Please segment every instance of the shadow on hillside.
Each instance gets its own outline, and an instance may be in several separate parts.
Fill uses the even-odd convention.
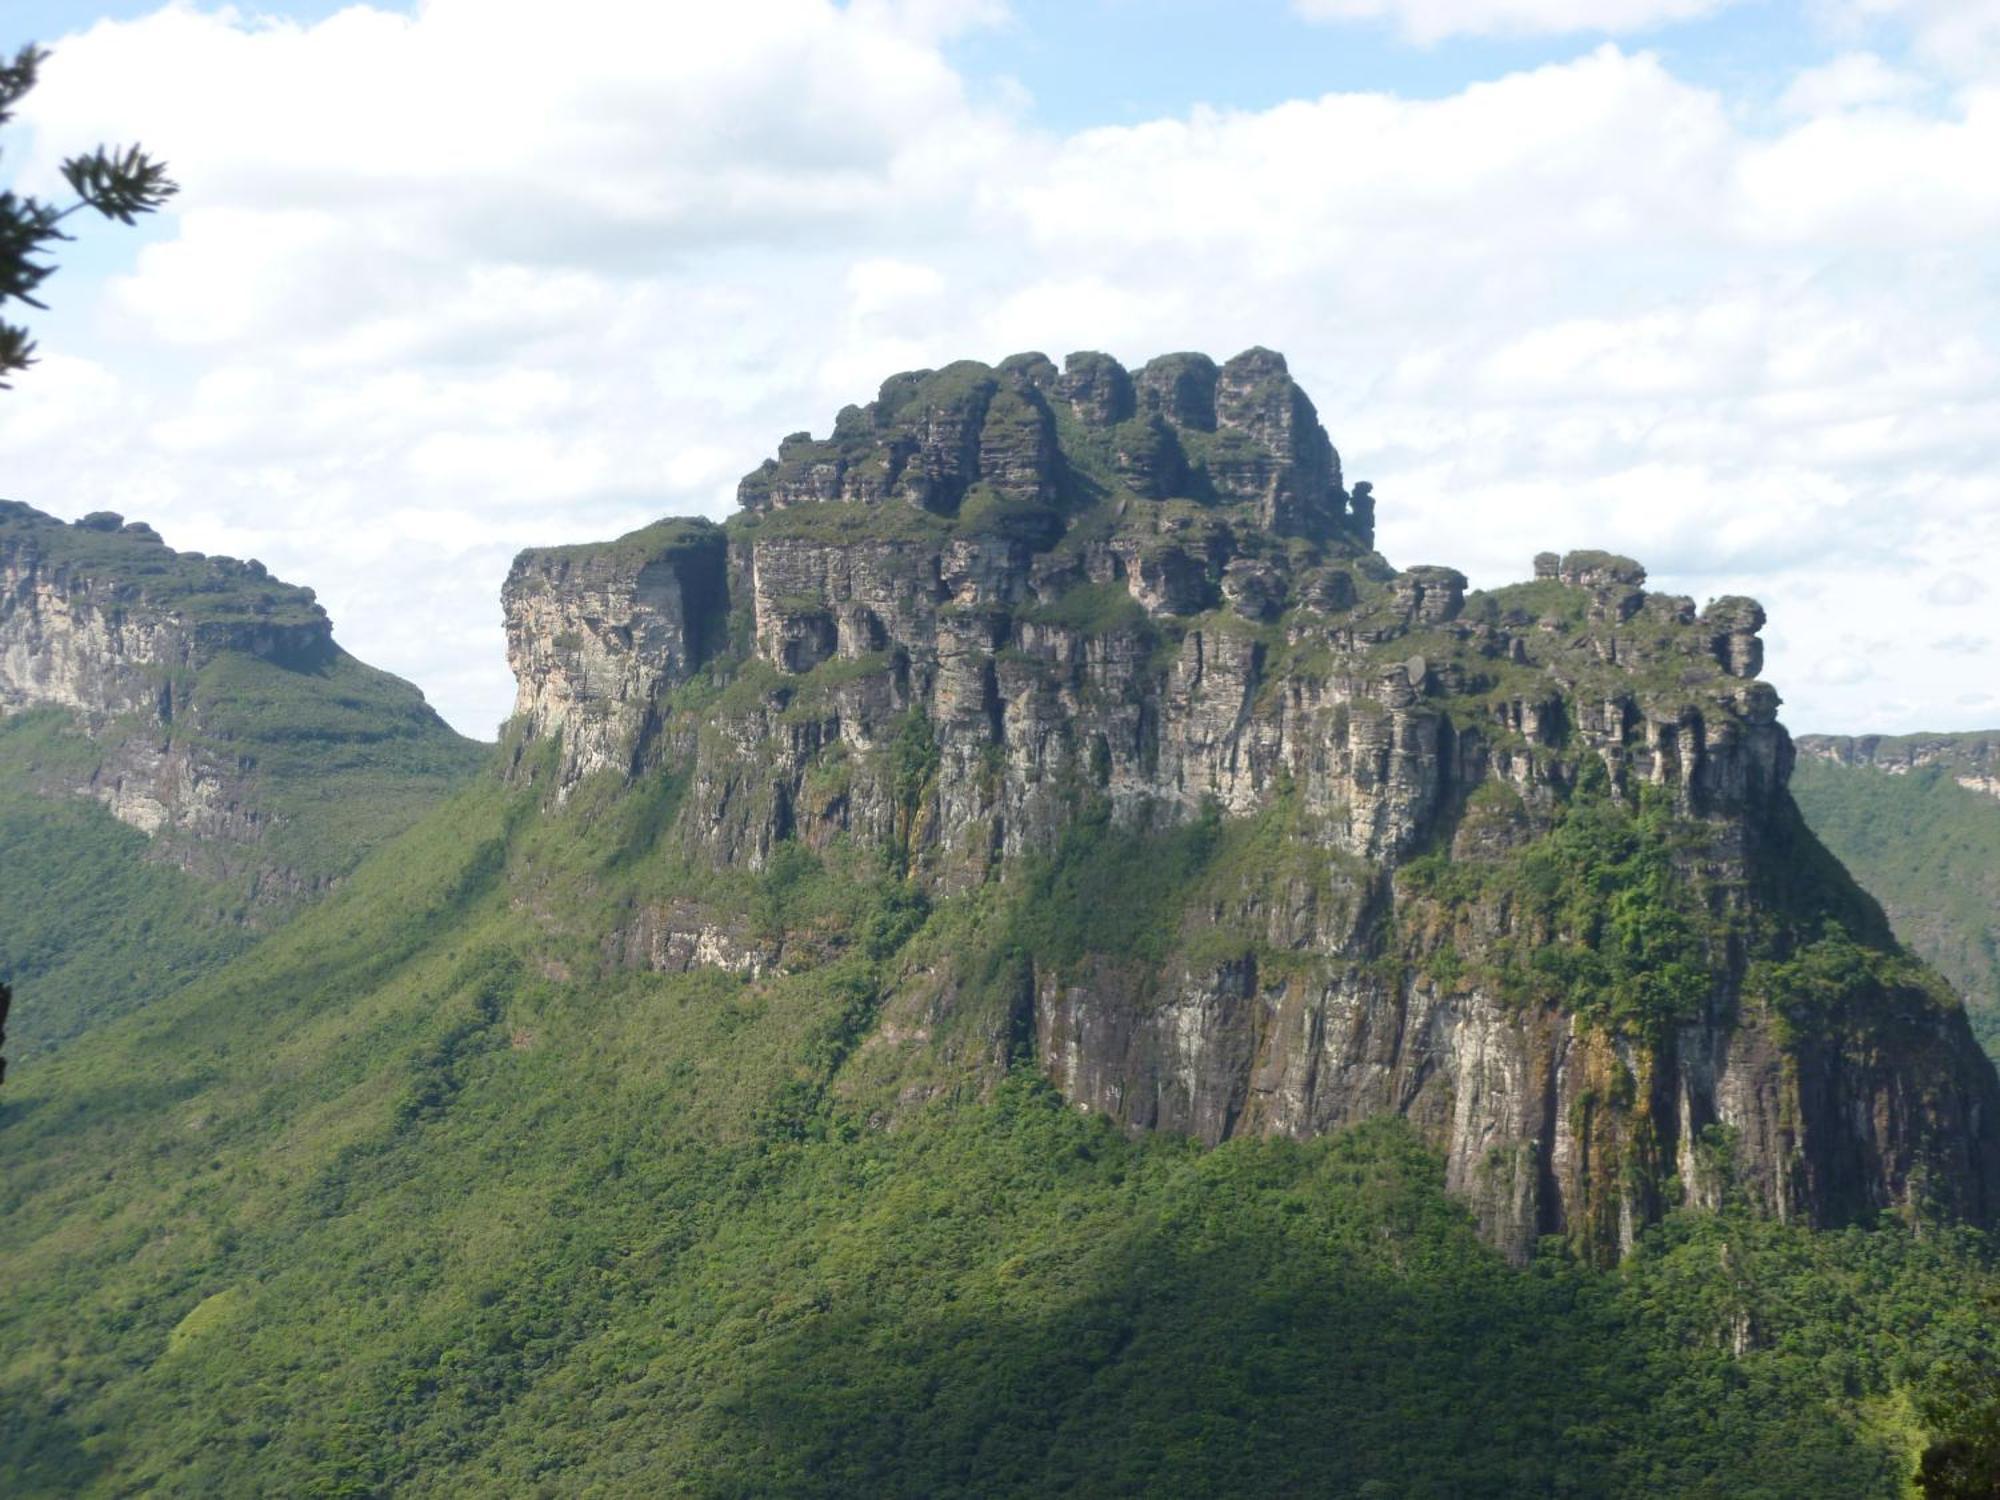
[[[1779,1409],[1741,1384],[1704,1389],[1717,1359],[1672,1371],[1621,1318],[1611,1278],[1514,1271],[1427,1236],[1414,1243],[1381,1226],[1379,1245],[1342,1256],[1293,1257],[1281,1240],[1200,1224],[1200,1249],[1167,1234],[1137,1234],[1102,1257],[1091,1285],[1038,1318],[967,1311],[911,1323],[880,1306],[838,1305],[796,1333],[761,1343],[744,1378],[709,1406],[702,1472],[684,1476],[700,1494],[983,1496],[1007,1494],[1422,1497],[1708,1493],[1740,1496],[1884,1492],[1885,1456],[1858,1443],[1824,1407]],[[1667,1375],[1687,1384],[1677,1416],[1651,1410]]]
[[[106,1459],[86,1448],[81,1432],[58,1412],[51,1411],[43,1394],[13,1385],[0,1390],[0,1489],[14,1500],[76,1496],[109,1472]]]

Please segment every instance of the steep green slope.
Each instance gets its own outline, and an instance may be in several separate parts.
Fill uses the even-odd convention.
[[[44,711],[0,720],[0,921],[0,966],[24,998],[13,1022],[9,1057],[29,1056],[105,1018],[170,992],[250,946],[257,936],[245,894],[148,858],[146,837],[85,797],[53,798],[32,789],[53,767],[91,763],[96,751],[61,712]]]
[[[1976,1035],[1990,1055],[2000,1059],[2000,799],[1960,786],[1946,766],[1928,766],[1893,775],[1866,765],[1847,765],[1802,753],[1792,783],[1795,799],[1815,832],[1885,909],[1899,938],[1945,974],[1964,999]]]
[[[1676,1214],[1616,1273],[1587,1269],[1553,1248],[1524,1271],[1508,1267],[1442,1190],[1442,1164],[1396,1121],[1303,1144],[1240,1139],[1208,1152],[1164,1134],[1128,1139],[1019,1072],[994,1089],[938,1073],[928,1103],[884,1092],[872,1040],[881,1002],[1022,922],[977,892],[928,907],[882,858],[847,847],[787,851],[725,893],[788,957],[766,977],[621,972],[595,935],[630,896],[693,878],[665,836],[681,789],[662,777],[619,796],[599,777],[555,810],[535,787],[481,782],[361,868],[339,892],[225,970],[22,1069],[0,1097],[0,1489],[9,1494],[765,1494],[1890,1495],[1913,1463],[1922,1400],[1942,1369],[2000,1362],[1980,1291],[2000,1296],[2000,1272],[1972,1233],[1809,1232],[1735,1214]]]
[[[355,660],[338,646],[312,592],[271,578],[260,565],[172,550],[149,528],[103,512],[69,525],[20,504],[0,501],[0,842],[0,969],[16,986],[13,1055],[22,1059],[179,986],[282,922],[352,868],[367,851],[406,829],[479,766],[488,749],[453,733],[410,684]]]

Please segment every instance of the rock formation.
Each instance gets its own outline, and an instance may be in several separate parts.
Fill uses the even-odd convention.
[[[278,848],[300,790],[320,804],[341,775],[368,765],[373,789],[392,802],[416,785],[440,785],[470,770],[481,752],[449,729],[409,686],[356,662],[334,643],[330,621],[311,591],[272,579],[261,563],[172,550],[150,526],[100,511],[69,525],[17,502],[0,502],[0,716],[58,710],[94,742],[97,753],[82,770],[52,770],[39,790],[51,795],[89,795],[150,839],[156,856],[208,878],[245,879],[256,903],[281,906],[309,894],[360,851],[341,847],[340,811],[321,808],[306,853]]]
[[[2000,731],[1982,731],[1970,733],[1842,736],[1808,735],[1797,739],[1799,752],[1851,767],[1867,767],[1892,775],[1905,775],[1920,769],[1936,767],[1970,790],[2000,799]]]
[[[1672,1202],[1743,1192],[1775,1214],[1829,1224],[1889,1211],[1991,1220],[2000,1210],[2000,1089],[1949,993],[1901,954],[1800,825],[1785,788],[1794,753],[1761,670],[1758,605],[1653,594],[1634,561],[1595,551],[1537,557],[1532,582],[1478,594],[1450,567],[1393,568],[1373,550],[1374,494],[1344,481],[1339,457],[1279,355],[1255,349],[1223,364],[1181,353],[1129,372],[1105,355],[1029,356],[895,376],[822,439],[796,433],[740,486],[741,512],[724,527],[668,522],[608,545],[523,553],[504,591],[510,655],[520,681],[517,766],[567,796],[590,775],[685,780],[674,831],[692,859],[755,870],[785,841],[877,848],[937,898],[991,887],[1003,902],[1094,838],[1199,853],[1167,916],[1167,953],[1013,951],[999,1000],[962,973],[912,974],[889,1003],[880,1048],[1033,1056],[1077,1107],[1214,1142],[1245,1131],[1309,1136],[1385,1110],[1410,1116],[1447,1153],[1449,1180],[1511,1254],[1556,1231],[1607,1257]],[[730,914],[665,891],[613,944],[629,963],[756,969],[773,961]]]

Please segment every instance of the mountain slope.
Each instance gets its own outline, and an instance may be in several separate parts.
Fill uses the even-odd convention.
[[[952,965],[890,1001],[870,1069],[914,1095],[1029,1055],[1072,1102],[1139,1128],[1305,1137],[1393,1111],[1446,1151],[1450,1183],[1513,1256],[1560,1232],[1614,1258],[1673,1201],[1715,1199],[1704,1142],[1727,1138],[1747,1189],[1773,1212],[1827,1224],[1931,1208],[1984,1223],[2000,1206],[2000,1090],[1945,985],[1898,950],[1880,913],[1805,831],[1785,786],[1794,755],[1761,670],[1760,607],[1648,593],[1638,563],[1595,551],[1537,557],[1534,581],[1478,595],[1449,567],[1394,568],[1373,551],[1374,495],[1344,484],[1339,458],[1279,355],[1254,349],[1226,363],[1172,354],[1129,373],[1103,355],[1026,356],[892,377],[870,405],[842,410],[826,440],[796,433],[740,487],[745,509],[726,526],[668,521],[612,543],[523,553],[503,590],[522,741],[563,795],[592,775],[679,789],[670,835],[689,876],[625,912],[611,940],[634,966],[765,968],[786,956],[744,931],[734,883],[796,853],[848,842],[876,851],[930,898],[985,889],[1004,919],[965,938]]]
[[[1895,1494],[1955,1387],[2000,1373],[2000,1277],[1990,1244],[2000,1089],[1957,1004],[1804,828],[1785,788],[1791,749],[1759,670],[1757,607],[1648,594],[1636,563],[1594,552],[1538,559],[1534,582],[1475,595],[1447,568],[1394,569],[1372,551],[1373,510],[1273,354],[1169,356],[1133,373],[1098,355],[912,373],[750,476],[730,524],[669,520],[613,543],[525,552],[503,591],[520,706],[493,765],[252,952],[10,1076],[0,1102],[0,1483],[8,1494],[1728,1494]]]
[[[1163,1133],[1129,1136],[1068,1109],[1032,1074],[916,1108],[886,1132],[840,1082],[867,1053],[871,1005],[944,959],[959,929],[946,909],[923,918],[880,865],[803,860],[742,887],[761,929],[797,954],[845,929],[875,937],[789,975],[619,973],[583,940],[550,942],[551,926],[666,873],[656,807],[488,785],[461,796],[232,968],[43,1059],[0,1095],[1,1482],[17,1495],[284,1493],[1133,1494],[1889,1494],[1913,1462],[1924,1393],[1951,1361],[2000,1360],[1981,1301],[2000,1281],[1976,1238],[1888,1229],[1827,1236],[1757,1218],[1732,1195],[1720,1213],[1678,1211],[1613,1275],[1551,1252],[1521,1271],[1479,1242],[1471,1216],[1444,1193],[1444,1162],[1393,1119],[1306,1143],[1239,1138],[1211,1151]]]
[[[1799,806],[1816,833],[1885,909],[1897,934],[1946,976],[1966,1001],[1973,1028],[1990,1055],[2000,1056],[2000,733],[1892,738],[1801,737],[1801,760],[1793,782]]]
[[[444,726],[414,688],[345,654],[310,591],[269,579],[260,565],[172,551],[147,527],[101,512],[71,526],[12,502],[0,503],[0,809],[11,857],[0,881],[0,966],[16,983],[16,1056],[49,1046],[101,1018],[146,1002],[233,953],[322,892],[368,850],[403,829],[472,771],[486,752]]]

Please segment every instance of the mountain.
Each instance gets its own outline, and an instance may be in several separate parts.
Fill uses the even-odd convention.
[[[1896,1494],[1959,1392],[1996,1370],[1995,1079],[1956,1002],[1804,828],[1785,788],[1792,752],[1759,669],[1757,606],[1648,594],[1636,563],[1594,552],[1539,558],[1534,581],[1482,595],[1445,567],[1394,569],[1372,550],[1373,511],[1275,354],[1228,361],[1173,355],[1133,373],[1098,355],[912,373],[751,474],[730,522],[667,521],[611,543],[524,552],[502,590],[519,707],[493,763],[251,952],[9,1074],[0,1109],[0,1487],[10,1494],[1595,1495]]]
[[[1948,978],[1966,1001],[1973,1028],[1990,1054],[2000,1056],[2000,731],[1950,735],[1802,737],[1794,790],[1802,811],[1817,834],[1885,909],[1897,934]]]
[[[479,764],[486,750],[452,732],[409,684],[362,664],[339,648],[312,591],[271,579],[261,564],[171,550],[150,527],[101,511],[70,525],[15,502],[0,502],[0,831],[11,854],[0,874],[0,967],[16,984],[16,1056],[47,1046],[175,987],[236,952],[326,890],[368,851],[408,826]]]
[[[502,594],[520,693],[513,756],[565,795],[595,779],[676,788],[667,838],[693,867],[723,877],[847,843],[878,854],[933,900],[988,889],[1007,910],[966,944],[966,959],[892,995],[868,1066],[920,1095],[945,1074],[1031,1056],[1070,1101],[1123,1123],[1220,1140],[1243,1133],[1306,1137],[1389,1111],[1415,1120],[1494,1241],[1523,1258],[1541,1234],[1568,1233],[1613,1256],[1674,1197],[1714,1198],[1702,1142],[1727,1137],[1743,1182],[1772,1212],[1835,1224],[1926,1197],[1978,1223],[2000,1208],[2000,1096],[1953,997],[1896,949],[1880,914],[1807,833],[1785,789],[1794,756],[1761,669],[1758,605],[1648,594],[1637,563],[1599,552],[1542,555],[1532,582],[1475,596],[1449,567],[1392,568],[1373,551],[1373,491],[1344,485],[1339,457],[1280,356],[1254,349],[1220,366],[1199,355],[1164,356],[1132,375],[1101,354],[898,375],[821,440],[796,434],[741,485],[742,514],[727,528],[670,521],[607,545],[523,554]],[[629,963],[764,970],[786,958],[693,882],[631,907],[610,942]]]

